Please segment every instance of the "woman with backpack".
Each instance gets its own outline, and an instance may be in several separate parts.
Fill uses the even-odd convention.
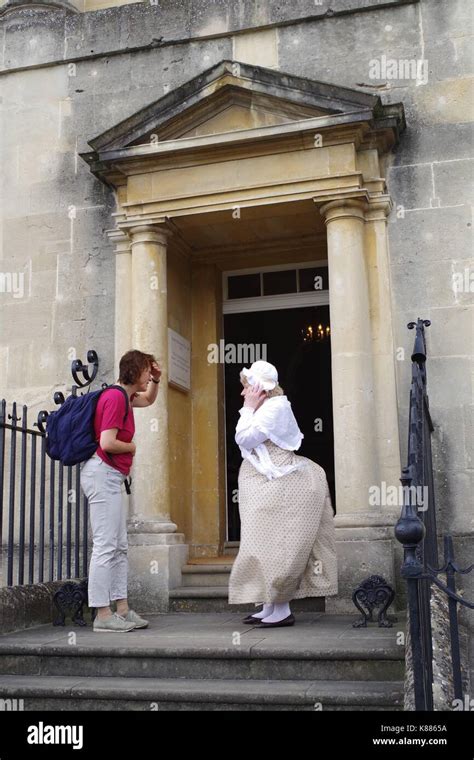
[[[121,357],[119,365],[119,378],[116,385],[108,387],[100,394],[94,414],[94,431],[98,445],[95,453],[81,465],[81,486],[88,500],[93,542],[88,579],[88,606],[97,610],[93,626],[94,632],[127,632],[137,628],[147,628],[148,622],[128,607],[127,594],[128,561],[127,554],[126,504],[122,489],[131,468],[136,449],[133,439],[135,431],[134,408],[150,406],[156,399],[160,381],[161,371],[153,355],[131,349]],[[111,602],[116,602],[116,613],[111,610]]]

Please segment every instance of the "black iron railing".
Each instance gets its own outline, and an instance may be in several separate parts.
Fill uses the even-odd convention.
[[[45,425],[48,415],[48,411],[40,411],[32,429],[28,423],[28,406],[13,402],[9,411],[6,399],[1,399],[0,407],[0,568],[3,572],[3,583],[9,586],[87,576],[88,562],[88,502],[80,488],[80,465],[66,466],[48,456],[45,446]],[[70,392],[75,395],[78,389],[90,385],[98,373],[98,359],[95,351],[88,351],[87,360],[93,367],[92,371],[78,359],[72,362],[71,370],[75,383]],[[66,400],[61,392],[55,392],[54,399],[55,404],[61,404]]]
[[[430,414],[427,390],[425,327],[430,325],[430,321],[419,319],[408,324],[409,329],[416,328],[416,333],[412,361],[412,374],[410,394],[407,467],[402,470],[401,482],[403,486],[404,502],[400,518],[395,529],[395,535],[403,546],[404,556],[401,572],[407,583],[407,598],[414,687],[414,702],[416,710],[433,711],[433,651],[432,644],[431,603],[432,583],[448,595],[452,671],[454,698],[462,700],[463,694],[458,619],[458,603],[473,610],[474,605],[456,594],[455,573],[467,574],[473,569],[474,565],[462,571],[455,563],[452,536],[444,535],[444,566],[438,567],[438,543],[431,446],[431,435],[434,430]],[[437,576],[441,574],[446,574],[446,585]]]

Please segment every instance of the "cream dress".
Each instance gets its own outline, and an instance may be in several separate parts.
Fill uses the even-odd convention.
[[[300,446],[303,436],[299,430],[287,396],[277,396],[266,400],[256,412],[245,406],[240,411],[241,416],[236,429],[236,439],[244,459],[239,471],[238,482],[241,529],[240,549],[232,568],[229,583],[229,604],[289,602],[293,599],[311,596],[333,596],[338,592],[336,547],[333,513],[330,494],[325,472],[317,463],[294,453]]]

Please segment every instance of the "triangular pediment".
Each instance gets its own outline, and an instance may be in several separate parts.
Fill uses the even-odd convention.
[[[222,61],[134,114],[89,142],[96,154],[148,143],[153,136],[159,141],[193,137],[282,124],[323,116],[369,111],[376,117],[384,114],[383,107],[378,96],[322,82],[294,76],[275,70],[234,61]]]
[[[205,101],[201,101],[193,108],[189,108],[159,130],[159,139],[173,139],[222,133],[243,129],[249,129],[281,124],[312,117],[325,115],[329,112],[319,108],[296,104],[271,95],[255,92],[233,85],[228,85],[209,96]]]

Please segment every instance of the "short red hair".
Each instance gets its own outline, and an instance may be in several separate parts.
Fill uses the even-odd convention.
[[[143,371],[151,367],[152,362],[156,362],[154,355],[135,350],[130,350],[121,357],[119,364],[119,382],[125,385],[132,385],[136,383]]]

